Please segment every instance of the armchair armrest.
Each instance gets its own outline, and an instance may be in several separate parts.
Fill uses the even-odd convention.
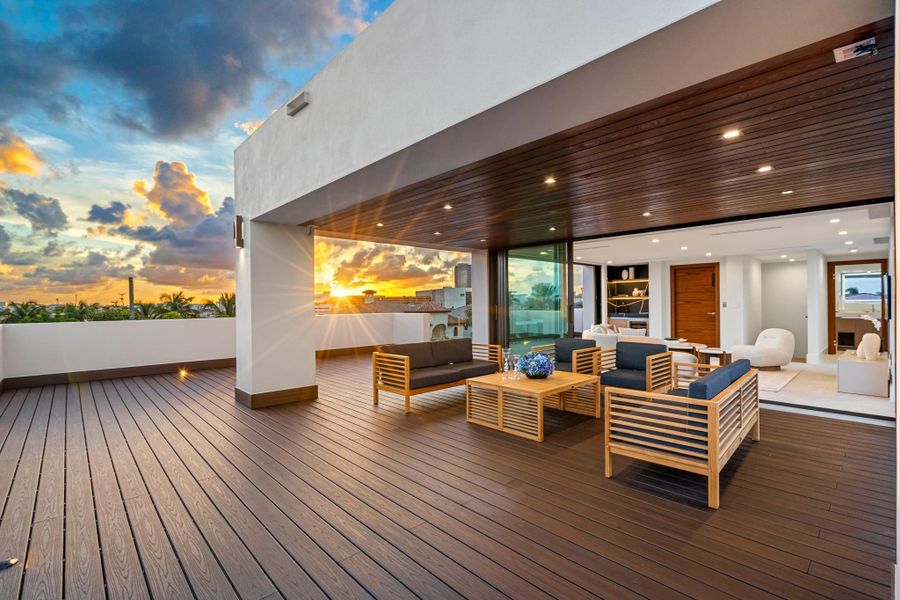
[[[410,362],[409,356],[376,352],[372,354],[373,376],[373,386],[378,387],[384,387],[402,390],[409,390]]]
[[[598,349],[594,356],[596,361],[595,374],[599,374],[616,368],[616,348],[611,348],[609,349]]]
[[[542,352],[548,354],[550,358],[555,360],[555,344],[551,343],[549,344],[545,344],[532,346],[531,349],[532,352]]]
[[[661,389],[669,389],[672,387],[673,369],[672,352],[664,352],[646,357],[646,379],[647,391],[653,391]]]
[[[497,363],[498,368],[502,370],[502,347],[497,344],[472,343],[472,348],[473,358],[481,360],[487,360]]]
[[[706,375],[713,370],[720,367],[717,365],[698,363],[693,363],[673,362],[673,371],[674,375],[673,388],[686,388],[694,381]]]
[[[590,347],[576,350],[572,352],[572,372],[582,374],[593,375],[597,375],[597,364],[596,357],[602,348],[597,347]]]

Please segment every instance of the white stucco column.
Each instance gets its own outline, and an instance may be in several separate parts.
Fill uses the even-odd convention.
[[[599,323],[604,322],[596,316],[596,278],[598,271],[602,267],[596,267],[586,266],[584,270],[583,283],[583,294],[582,298],[583,306],[583,314],[582,323],[583,329],[587,329],[592,325]],[[576,331],[576,338],[582,332]]]
[[[308,228],[291,225],[248,222],[244,224],[245,247],[237,251],[236,270],[237,311],[236,316],[237,335],[236,340],[237,374],[235,396],[238,401],[253,408],[317,398],[315,354],[314,309],[314,237]]]
[[[489,343],[490,332],[489,267],[488,263],[489,255],[488,250],[473,250],[471,255],[472,263],[471,281],[472,289],[472,342],[477,343]]]
[[[828,338],[827,276],[826,261],[824,256],[819,250],[809,250],[807,254],[807,314],[808,340],[807,363],[814,364],[821,363],[828,348]]]

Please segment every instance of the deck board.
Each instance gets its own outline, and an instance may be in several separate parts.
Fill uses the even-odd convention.
[[[183,381],[173,374],[19,390],[0,394],[0,547],[24,560],[17,567],[0,573],[0,596],[7,597],[106,597],[371,598],[887,598],[895,547],[894,428],[763,410],[761,442],[744,442],[722,474],[722,507],[716,512],[705,507],[705,479],[662,467],[617,458],[614,479],[603,478],[600,421],[548,410],[545,443],[528,441],[465,423],[462,387],[416,397],[411,415],[403,414],[402,398],[385,393],[377,407],[371,405],[369,366],[365,358],[341,357],[320,361],[318,401],[253,411],[233,402],[234,373],[230,370],[197,371]]]

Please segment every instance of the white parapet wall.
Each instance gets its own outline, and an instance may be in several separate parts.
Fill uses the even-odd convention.
[[[35,376],[222,360],[236,358],[235,320],[231,318],[16,324],[0,325],[0,380]],[[364,314],[316,315],[315,320],[316,350],[329,350],[368,347],[382,344],[417,342],[430,340],[429,313],[377,313]]]

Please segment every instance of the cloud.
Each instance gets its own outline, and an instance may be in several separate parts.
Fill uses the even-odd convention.
[[[6,229],[3,225],[0,225],[0,263],[10,266],[33,266],[42,263],[49,257],[55,257],[61,255],[62,251],[61,245],[55,240],[50,240],[42,250],[20,251],[12,251],[14,241],[13,237]],[[18,245],[22,240],[14,240]]]
[[[234,127],[241,130],[249,136],[257,129],[262,125],[263,121],[259,119],[252,119],[247,121],[241,122],[235,122]]]
[[[53,41],[33,41],[17,36],[9,24],[0,19],[0,105],[0,121],[4,121],[12,116],[26,112],[35,107],[39,108],[51,118],[58,121],[64,120],[69,116],[71,108],[78,105],[78,99],[60,91],[69,74],[70,59],[61,52],[62,45]]]
[[[12,188],[0,188],[0,209],[9,208],[28,221],[34,231],[41,231],[52,235],[68,226],[68,219],[60,204],[58,199],[33,192],[28,193]]]
[[[145,181],[136,181],[133,185],[134,192],[147,199],[150,209],[171,221],[175,227],[189,227],[198,223],[213,212],[207,193],[196,186],[194,174],[190,173],[184,163],[159,161],[155,165],[153,177],[153,187],[148,189]]]
[[[91,251],[83,258],[59,267],[48,267],[40,266],[24,274],[25,280],[41,280],[48,283],[53,283],[73,285],[91,285],[103,282],[111,278],[126,278],[133,275],[133,268],[128,265],[115,262],[103,253],[96,251]]]
[[[302,0],[271,2],[252,10],[241,0],[140,0],[124,3],[117,0],[101,0],[83,8],[70,33],[81,40],[84,67],[122,85],[140,101],[118,112],[116,119],[128,127],[171,138],[214,128],[228,111],[249,105],[256,85],[270,78],[273,65],[290,63],[294,67],[310,64],[332,45],[337,36],[353,32],[358,25],[353,17],[341,13],[338,0]]]
[[[92,205],[86,220],[97,223],[108,225],[118,224],[123,223],[128,206],[119,201],[112,201],[106,208],[96,204]]]
[[[0,122],[0,173],[19,174],[34,176],[39,175],[42,161],[36,152],[9,126]]]

